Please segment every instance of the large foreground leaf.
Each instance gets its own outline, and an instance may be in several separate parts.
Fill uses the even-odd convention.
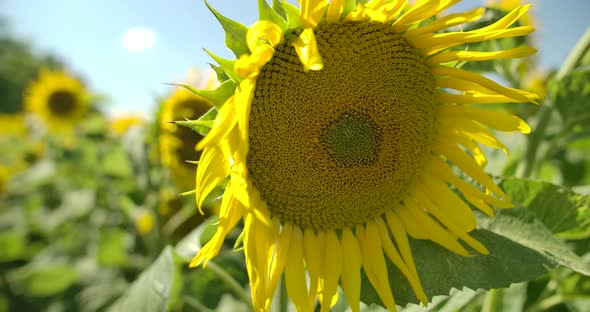
[[[179,271],[180,269],[180,262],[177,258],[172,247],[168,246],[162,252],[156,261],[145,271],[141,275],[121,298],[110,307],[109,311],[140,311],[144,312],[157,311],[166,311],[168,308],[180,281]]]
[[[584,261],[579,257],[560,239],[554,236],[544,223],[554,224],[548,220],[540,221],[536,218],[534,209],[519,208],[501,211],[495,219],[479,216],[479,229],[470,233],[490,250],[489,256],[480,255],[473,251],[474,257],[461,257],[429,241],[421,240],[411,240],[411,246],[419,275],[425,291],[430,298],[437,295],[448,295],[452,288],[488,289],[508,287],[512,284],[533,279],[544,274],[558,266],[563,266],[580,273],[590,276],[590,270]],[[394,265],[388,263],[389,278],[397,304],[401,306],[418,302],[405,278]],[[379,297],[371,286],[367,278],[363,275],[361,300],[368,304],[374,303],[381,304]],[[554,210],[578,208],[565,205],[555,205]],[[517,205],[524,206],[535,203],[534,200],[523,201]],[[547,188],[545,193],[557,192],[557,188]],[[525,198],[531,198],[527,194],[520,194]],[[550,197],[557,195],[545,194]],[[566,196],[562,199],[572,198]],[[560,215],[558,210],[555,215]]]

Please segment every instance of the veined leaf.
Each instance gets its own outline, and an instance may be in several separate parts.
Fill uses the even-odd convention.
[[[590,237],[590,196],[586,196],[575,193],[569,189],[548,183],[516,178],[508,178],[502,182],[502,187],[506,193],[517,206],[526,207],[533,212],[540,221],[553,233],[559,233],[559,237],[574,239],[578,239]]]
[[[174,296],[175,292],[179,290],[178,283],[181,283],[180,270],[181,263],[183,263],[175,253],[173,248],[168,245],[162,252],[156,261],[145,271],[140,276],[131,286],[126,293],[113,304],[108,311],[142,311],[147,312],[154,311],[167,311]]]
[[[564,266],[589,276],[590,270],[585,262],[556,237],[527,209],[511,209],[501,211],[495,220],[484,216],[479,218],[480,229],[474,231],[470,234],[487,247],[491,254],[486,256],[475,253],[473,257],[463,257],[455,254],[430,241],[411,239],[411,246],[419,275],[426,293],[431,298],[437,295],[448,295],[451,288],[489,289],[507,287],[511,284],[533,279],[546,273],[557,266]],[[388,261],[388,271],[391,285],[397,304],[402,306],[418,302],[407,281],[395,266]],[[363,273],[361,300],[367,304],[375,303],[381,304],[380,299]]]

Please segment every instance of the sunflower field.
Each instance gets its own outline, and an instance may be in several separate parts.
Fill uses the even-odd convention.
[[[543,52],[536,31],[544,23],[534,15],[536,1],[384,0],[247,0],[257,11],[257,18],[231,19],[215,4],[204,2],[225,36],[213,38],[227,47],[226,53],[204,47],[211,67],[200,66],[181,81],[162,81],[166,91],[150,93],[149,108],[114,114],[111,99],[79,64],[60,54],[44,52],[9,30],[9,20],[0,19],[0,301],[0,311],[273,311],[369,312],[384,311],[527,311],[590,311],[590,26],[554,68],[542,66],[539,55]]]

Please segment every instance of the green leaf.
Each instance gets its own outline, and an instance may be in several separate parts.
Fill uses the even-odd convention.
[[[259,20],[267,20],[272,22],[281,28],[283,32],[287,29],[288,25],[287,21],[278,13],[269,6],[266,0],[258,0],[259,10]]]
[[[215,64],[209,63],[210,67],[215,71],[217,80],[221,83],[222,83],[230,79],[228,75],[225,72],[222,67]]]
[[[248,28],[244,25],[223,16],[217,11],[205,0],[205,4],[218,20],[222,26],[224,30],[226,35],[226,39],[225,43],[227,48],[228,48],[238,57],[244,54],[248,54],[250,53],[249,49],[247,45],[247,34]]]
[[[26,249],[26,235],[23,233],[15,231],[2,231],[0,234],[0,250],[3,252],[0,252],[0,262],[6,262],[16,260],[24,257]]]
[[[123,148],[116,148],[109,151],[104,157],[102,161],[102,167],[105,174],[120,178],[128,178],[132,177],[131,163],[130,162],[127,154]]]
[[[343,7],[343,11],[342,15],[345,16],[356,9],[356,1],[354,0],[344,0]]]
[[[586,196],[575,193],[568,189],[548,183],[516,178],[508,178],[501,183],[502,187],[515,205],[526,208],[532,211],[541,222],[553,233],[560,233],[561,237],[573,239],[578,239],[590,237],[590,196]]]
[[[242,81],[242,77],[238,76],[234,71],[235,60],[224,59],[224,58],[219,57],[208,50],[204,49],[206,53],[218,63],[227,76],[235,82],[238,83]]]
[[[131,286],[126,293],[113,304],[108,311],[140,311],[144,312],[157,311],[167,311],[174,298],[178,293],[181,281],[180,270],[180,261],[174,253],[173,247],[167,246],[162,252],[156,261],[145,271],[140,276]]]
[[[185,88],[194,93],[203,97],[212,102],[216,109],[220,109],[223,105],[234,93],[235,89],[237,85],[234,81],[229,80],[222,83],[217,89],[213,90],[202,90],[196,89],[188,85],[184,84],[169,84],[171,85],[180,86]]]
[[[282,0],[272,0],[272,7],[285,21],[287,18],[287,17],[284,5],[284,1]]]
[[[578,140],[586,138],[590,135],[590,69],[586,68],[582,68],[573,71],[561,79],[550,81],[549,88],[556,108],[562,118],[563,122],[562,130],[563,134],[570,137],[569,142],[573,139]]]
[[[63,195],[61,205],[47,216],[41,225],[45,230],[50,231],[62,225],[67,224],[67,221],[80,218],[90,213],[95,206],[96,202],[96,193],[90,190],[71,190]]]
[[[479,221],[481,228],[472,232],[472,236],[486,246],[491,254],[486,256],[475,253],[473,257],[462,257],[451,252],[430,241],[411,239],[411,246],[419,275],[426,293],[431,298],[437,295],[448,295],[452,288],[461,289],[465,287],[472,289],[487,289],[508,287],[510,284],[530,280],[545,274],[558,265],[564,266],[581,273],[589,275],[590,271],[586,263],[571,251],[562,241],[557,238],[538,221],[531,212],[524,209],[501,210],[496,219],[481,217]],[[407,281],[395,266],[387,259],[390,282],[397,304],[404,306],[408,303],[418,303]],[[361,299],[365,304],[382,303],[363,273]]]
[[[31,272],[27,279],[26,293],[30,296],[40,297],[56,295],[63,292],[78,281],[79,275],[76,269],[68,265],[63,264],[61,265],[54,265],[48,264],[32,272]]]
[[[301,25],[300,13],[299,9],[295,6],[287,2],[283,2],[288,24],[288,29],[293,30],[300,27],[302,24]]]
[[[106,266],[123,266],[127,264],[129,260],[128,258],[127,245],[128,233],[122,229],[114,228],[109,229],[101,229],[99,239],[98,246],[97,261],[99,265]]]
[[[191,129],[199,133],[204,136],[207,135],[210,130],[213,126],[215,119],[217,115],[217,109],[213,108],[207,112],[207,113],[196,120],[174,121],[175,124],[183,126]]]

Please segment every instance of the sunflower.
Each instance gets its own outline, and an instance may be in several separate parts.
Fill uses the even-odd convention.
[[[57,71],[42,69],[40,72],[37,80],[30,82],[25,94],[25,108],[26,110],[39,116],[47,125],[50,130],[55,131],[65,131],[69,130],[80,121],[89,109],[91,96],[80,81],[64,71]]]
[[[177,88],[174,93],[165,100],[162,105],[159,124],[161,128],[159,140],[162,164],[171,170],[174,180],[183,190],[194,189],[195,185],[194,173],[196,166],[186,161],[194,161],[198,159],[200,154],[196,150],[194,146],[204,137],[198,133],[187,128],[171,123],[173,121],[199,118],[212,108],[210,101],[183,88]]]
[[[259,1],[262,19],[250,27],[244,37],[239,38],[236,24],[214,12],[230,36],[228,45],[239,57],[231,68],[227,59],[220,63],[237,88],[220,107],[210,132],[197,146],[202,152],[197,171],[196,199],[199,207],[211,191],[222,184],[225,188],[216,233],[191,262],[191,266],[204,265],[218,253],[227,234],[239,221],[243,220],[243,244],[254,307],[258,310],[268,310],[280,276],[284,273],[287,292],[298,311],[313,311],[316,297],[321,305],[321,311],[328,311],[341,285],[353,311],[359,311],[362,269],[388,309],[396,309],[386,266],[387,258],[401,271],[422,303],[428,304],[410,249],[408,237],[430,240],[459,255],[468,256],[474,252],[488,254],[487,248],[469,234],[477,225],[470,205],[490,216],[495,215],[492,207],[507,208],[514,207],[508,197],[483,170],[487,160],[479,144],[508,151],[490,130],[527,133],[531,130],[523,120],[507,112],[484,109],[486,103],[535,102],[536,96],[528,92],[503,86],[481,75],[453,66],[459,62],[524,57],[536,52],[532,48],[522,47],[501,51],[473,52],[464,50],[464,44],[525,35],[533,31],[531,26],[512,26],[531,6],[519,6],[494,24],[471,31],[453,31],[447,29],[481,18],[484,8],[446,15],[440,14],[459,0],[419,1],[413,5],[398,0],[345,1],[299,0],[300,9],[282,1],[273,1],[273,9],[264,1]],[[473,183],[461,178],[464,173]]]

